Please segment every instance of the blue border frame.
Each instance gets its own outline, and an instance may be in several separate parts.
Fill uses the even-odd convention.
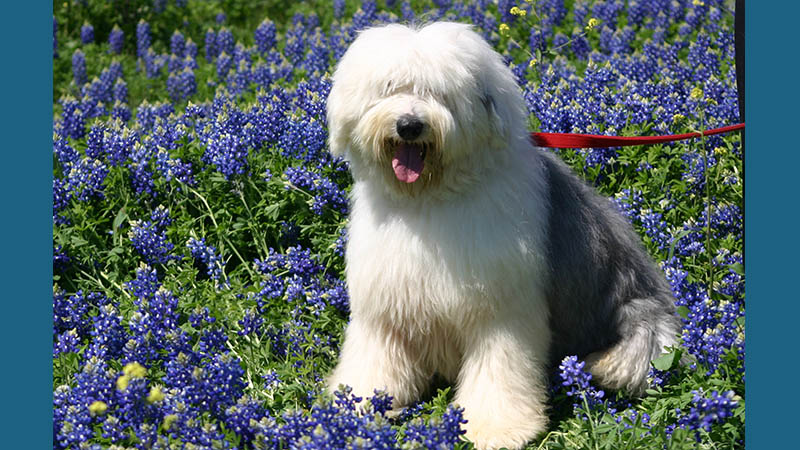
[[[799,213],[796,199],[800,148],[791,135],[798,129],[798,96],[795,46],[798,40],[797,31],[800,6],[792,2],[773,3],[753,2],[746,9],[746,122],[747,126],[745,164],[746,169],[745,216],[746,243],[745,252],[747,281],[746,342],[747,391],[746,402],[746,447],[751,449],[790,448],[796,439],[797,391],[794,385],[797,363],[794,346],[800,340],[797,335],[800,304],[794,283],[798,277],[795,260],[800,248],[797,237]]]
[[[2,326],[3,357],[2,384],[4,394],[2,411],[3,447],[45,449],[52,446],[52,134],[52,5],[45,2],[10,2],[4,6],[4,22],[1,28],[5,68],[2,72],[4,91],[2,107],[3,140],[2,211],[0,234],[3,238],[3,254],[0,271],[3,275],[2,301],[4,322]]]
[[[746,139],[746,198],[747,336],[747,448],[783,448],[793,440],[797,396],[794,386],[796,359],[792,351],[799,338],[794,333],[800,313],[796,290],[789,287],[796,275],[794,261],[799,249],[797,201],[793,201],[800,158],[800,146],[789,138],[797,126],[798,90],[795,86],[798,71],[793,70],[799,5],[784,1],[779,9],[754,2],[747,8],[746,27],[747,132]],[[52,445],[52,326],[52,248],[51,185],[52,163],[52,4],[41,2],[11,2],[6,5],[2,37],[6,67],[2,76],[6,87],[2,111],[4,138],[4,171],[2,179],[4,220],[0,221],[5,248],[1,264],[5,324],[1,327],[5,345],[2,381],[5,389],[2,425],[6,431],[2,442],[22,448],[47,448]]]

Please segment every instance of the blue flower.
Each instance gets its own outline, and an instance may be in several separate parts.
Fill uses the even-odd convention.
[[[205,52],[206,60],[210,62],[217,56],[219,52],[217,49],[216,41],[217,39],[216,33],[210,27],[205,34]]]
[[[79,48],[73,54],[72,58],[72,62],[73,80],[77,86],[81,86],[87,82],[86,65],[85,57],[83,53]]]
[[[89,44],[94,42],[94,27],[90,24],[85,22],[82,26],[80,32],[81,42],[84,44]]]
[[[559,365],[559,372],[560,384],[568,389],[566,393],[569,397],[574,397],[573,409],[576,411],[582,410],[584,414],[589,411],[584,410],[586,407],[593,408],[603,403],[604,391],[597,389],[590,384],[592,377],[590,373],[584,370],[585,362],[578,360],[577,356],[566,356]]]
[[[138,23],[136,28],[137,48],[137,57],[144,59],[147,55],[148,49],[150,49],[151,43],[150,26],[144,19],[140,19],[139,23]]]
[[[122,29],[116,24],[111,31],[108,40],[111,52],[115,54],[120,54],[122,51],[124,43],[124,33]]]
[[[145,221],[136,220],[131,222],[131,229],[129,232],[129,238],[135,249],[143,258],[146,263],[151,265],[158,263],[163,264],[173,259],[179,258],[171,253],[175,245],[168,241],[166,234],[166,227],[172,222],[168,215],[168,210],[162,206],[158,206],[151,214],[151,220]]]
[[[216,282],[217,287],[228,284],[227,278],[224,277],[223,272],[225,264],[221,257],[217,253],[216,248],[205,243],[205,238],[198,239],[194,238],[190,238],[187,245],[193,258],[205,264],[208,276]]]
[[[738,405],[738,401],[734,399],[735,395],[734,391],[717,392],[716,390],[711,392],[710,396],[705,396],[703,390],[691,391],[694,395],[689,413],[681,416],[678,421],[678,425],[689,429],[695,432],[697,442],[701,441],[699,430],[711,431],[712,425],[723,422],[728,418],[732,416],[734,410]]]
[[[254,36],[255,41],[258,52],[264,55],[275,47],[276,43],[276,36],[277,30],[275,24],[267,18],[262,21],[255,31]]]
[[[215,48],[216,48],[217,55],[224,53],[231,55],[234,53],[235,41],[232,33],[227,27],[222,27],[216,36]]]
[[[334,0],[333,3],[333,14],[336,19],[342,19],[345,10],[346,4],[345,0]]]
[[[170,50],[172,54],[176,55],[181,58],[185,57],[186,45],[186,40],[181,31],[175,30],[172,35],[170,41]]]

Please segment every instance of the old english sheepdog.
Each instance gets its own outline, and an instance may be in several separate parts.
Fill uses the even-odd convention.
[[[679,327],[670,288],[632,229],[607,198],[600,197],[551,152],[533,146],[526,128],[528,113],[519,87],[502,57],[466,24],[440,22],[417,27],[392,24],[360,32],[337,66],[327,104],[330,151],[347,159],[354,179],[345,272],[352,310],[338,364],[328,379],[330,390],[348,384],[358,396],[372,396],[376,388],[389,392],[398,408],[420,399],[436,373],[456,384],[455,403],[464,408],[466,436],[481,449],[520,448],[547,428],[548,373],[567,354],[584,358],[596,381],[607,388],[638,394],[645,390],[650,361],[675,342]]]

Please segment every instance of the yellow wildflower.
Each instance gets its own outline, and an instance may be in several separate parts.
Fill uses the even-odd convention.
[[[91,415],[94,416],[106,413],[108,407],[106,403],[98,400],[97,400],[90,404],[88,408]]]
[[[499,33],[503,36],[507,36],[509,35],[510,29],[508,25],[504,23],[501,23],[499,26]]]
[[[165,397],[164,393],[163,393],[159,387],[153,386],[155,387],[151,387],[147,400],[150,403],[157,403],[162,401]]]
[[[515,6],[510,9],[510,14],[517,16],[523,17],[526,16],[527,12],[526,10],[523,10],[516,6]]]

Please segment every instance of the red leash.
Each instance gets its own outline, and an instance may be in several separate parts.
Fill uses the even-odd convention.
[[[698,132],[674,135],[652,136],[634,136],[628,137],[582,134],[558,133],[530,133],[535,145],[542,147],[561,148],[599,148],[655,144],[724,133],[745,128],[744,122],[734,125]]]

